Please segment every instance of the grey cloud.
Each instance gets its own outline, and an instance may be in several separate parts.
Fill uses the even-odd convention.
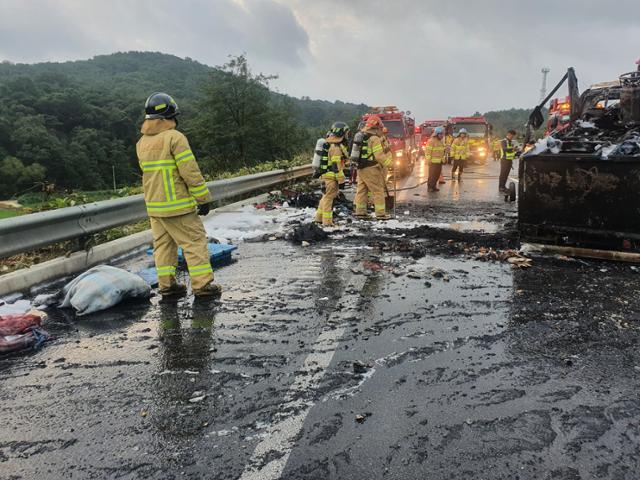
[[[227,55],[246,51],[266,65],[281,66],[300,66],[308,49],[308,37],[287,6],[272,0],[251,0],[244,2],[229,0],[185,0],[178,2],[170,0],[111,0],[106,2],[97,0],[42,0],[37,3],[18,0],[0,0],[0,57],[14,61],[37,61],[87,57],[116,50],[158,50],[197,58],[208,63],[222,63]]]
[[[416,112],[419,118],[464,114],[499,108],[530,107],[538,100],[541,78],[540,67],[551,66],[550,85],[560,78],[568,66],[575,66],[582,85],[613,78],[620,73],[633,68],[633,61],[640,55],[636,40],[640,32],[640,2],[628,0],[604,3],[599,0],[577,0],[561,2],[546,0],[534,2],[492,0],[464,1],[353,0],[349,2],[326,0],[316,8],[308,0],[289,0],[295,10],[320,21],[303,23],[313,39],[318,37],[313,25],[330,22],[329,11],[339,11],[347,18],[346,27],[333,35],[322,37],[321,45],[315,45],[316,65],[336,65],[344,70],[340,91],[349,98],[377,104],[392,102]],[[370,65],[368,75],[356,75],[356,66],[364,58]],[[326,92],[323,81],[304,86]],[[321,78],[321,69],[311,78]]]
[[[184,0],[179,2],[168,0],[40,0],[36,3],[19,0],[0,0],[0,57],[16,61],[34,61],[84,58],[117,50],[152,50],[188,56],[212,65],[224,63],[227,54],[247,53],[254,70],[281,74],[274,86],[292,95],[380,104],[395,104],[415,112],[419,120],[503,108],[532,106],[538,99],[542,66],[551,67],[550,85],[560,78],[568,66],[575,66],[582,86],[616,77],[620,72],[633,69],[633,62],[640,54],[637,40],[640,34],[640,1],[618,0],[604,3],[600,0],[539,0],[535,2],[507,0],[461,0],[445,2],[432,0]]]

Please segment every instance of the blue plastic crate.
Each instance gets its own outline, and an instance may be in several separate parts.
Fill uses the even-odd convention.
[[[238,248],[237,246],[228,244],[216,243],[209,243],[208,246],[210,261],[214,267],[231,259],[231,253]],[[184,265],[185,263],[182,248],[178,248],[178,263]],[[153,249],[151,248],[147,249],[147,255],[153,255]]]
[[[237,249],[237,246],[228,244],[210,243],[209,242],[208,247],[210,257],[210,261],[213,267],[217,267],[228,263],[232,258],[232,252]],[[155,267],[151,267],[142,269],[136,273],[146,281],[150,285],[155,287],[158,283],[157,272]],[[181,247],[178,251],[178,263],[183,266],[186,265]],[[146,251],[148,255],[153,255],[153,249],[150,248]]]

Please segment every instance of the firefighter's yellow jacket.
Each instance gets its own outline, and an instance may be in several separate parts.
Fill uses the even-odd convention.
[[[363,158],[375,161],[380,164],[383,168],[390,168],[392,161],[392,155],[388,143],[385,146],[382,141],[383,135],[377,128],[363,128],[363,133],[370,135],[365,145],[363,145]]]
[[[426,160],[431,163],[436,164],[442,163],[444,157],[445,151],[445,145],[436,135],[430,137],[427,143],[423,148]]]
[[[322,179],[334,179],[340,183],[345,183],[345,178],[344,171],[346,158],[348,157],[346,149],[342,144],[342,138],[333,136],[329,136],[327,139],[327,143],[329,143],[329,148],[327,154],[327,172],[322,175]]]
[[[451,150],[454,160],[466,160],[469,155],[469,142],[468,138],[457,137],[452,144],[452,150]]]
[[[193,212],[196,205],[212,202],[211,196],[185,135],[175,129],[177,123],[173,120],[161,119],[153,119],[144,121],[141,130],[143,135],[137,143],[136,148],[140,167],[143,173],[143,185],[144,197],[149,217],[171,217]]]
[[[450,155],[452,154],[452,146],[455,139],[453,135],[447,134],[444,139],[445,148],[445,152]]]

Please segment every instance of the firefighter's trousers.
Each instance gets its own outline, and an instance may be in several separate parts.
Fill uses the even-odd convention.
[[[339,186],[338,181],[334,178],[323,178],[325,187],[325,191],[320,201],[316,214],[315,222],[321,223],[326,226],[329,226],[333,224],[333,203],[335,199],[339,194]]]
[[[508,179],[509,174],[512,168],[513,164],[512,160],[508,160],[503,157],[500,161],[499,189],[503,189],[506,188],[506,183]]]
[[[178,261],[178,247],[182,247],[183,253],[187,264],[193,291],[200,290],[214,279],[213,271],[210,262],[205,229],[200,219],[195,212],[173,217],[150,217],[150,221],[154,245],[154,257],[157,271],[160,290],[165,290],[175,283],[176,270]]]
[[[442,170],[442,163],[437,163],[429,162],[428,173],[428,190],[432,190],[436,189]]]
[[[367,209],[368,193],[371,192],[373,199],[376,217],[386,217],[385,198],[385,183],[386,179],[383,176],[383,169],[378,165],[363,168],[358,170],[358,181],[355,199],[355,215],[367,215]]]
[[[453,177],[457,169],[457,171],[460,176],[463,172],[466,160],[464,159],[454,159],[452,168],[451,173],[452,178]]]

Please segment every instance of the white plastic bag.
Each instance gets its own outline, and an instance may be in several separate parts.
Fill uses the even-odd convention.
[[[100,265],[89,270],[78,276],[64,287],[61,291],[63,299],[59,305],[61,307],[73,307],[79,316],[84,315],[109,308],[119,303],[126,298],[148,298],[150,294],[150,286],[139,276],[115,267],[104,265]]]

